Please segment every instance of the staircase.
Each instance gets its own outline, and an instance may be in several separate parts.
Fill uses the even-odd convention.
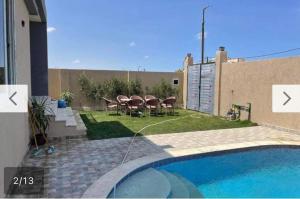
[[[144,170],[133,175],[129,177],[117,187],[114,196],[113,190],[109,197],[110,198],[170,198],[203,198],[202,194],[198,190],[196,186],[191,182],[180,175],[171,173],[164,170],[158,170],[151,168]]]
[[[49,101],[48,105],[52,111],[48,111],[46,114],[51,116],[51,121],[49,126],[48,135],[49,138],[58,137],[86,136],[86,128],[78,112],[74,110],[73,111],[71,107],[63,108],[57,108],[57,101]]]

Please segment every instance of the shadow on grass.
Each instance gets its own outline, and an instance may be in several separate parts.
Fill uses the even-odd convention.
[[[121,114],[119,113],[109,113],[106,115],[111,116],[121,116]]]
[[[180,116],[180,113],[175,111],[173,114],[173,112],[169,112],[163,111],[162,112],[158,112],[157,114],[153,112],[151,112],[150,116],[153,117],[158,117],[173,116]],[[146,115],[149,116],[149,113]]]
[[[88,130],[87,129],[87,134],[88,138],[93,140],[100,139],[112,138],[125,137],[130,137],[134,135],[135,133],[130,129],[125,126],[121,123],[117,121],[109,121],[97,122],[95,118],[94,119],[93,114],[81,114],[81,117],[85,124]],[[137,136],[141,136],[143,134],[138,133]]]

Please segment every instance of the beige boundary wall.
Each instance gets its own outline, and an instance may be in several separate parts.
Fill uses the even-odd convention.
[[[300,131],[300,113],[272,113],[272,84],[300,84],[300,57],[293,57],[267,60],[246,62],[241,62],[233,63],[227,60],[227,51],[218,51],[216,55],[216,69],[214,115],[225,116],[232,104],[246,105],[248,103],[252,103],[252,109],[251,120],[260,124],[275,126]],[[92,106],[80,92],[80,88],[78,83],[78,79],[81,73],[84,73],[95,81],[100,83],[113,77],[120,78],[126,80],[128,79],[128,71],[122,71],[73,70],[64,69],[49,69],[49,95],[55,98],[59,98],[60,93],[64,90],[68,89],[76,94],[76,99],[73,105],[77,108],[87,106]],[[138,78],[142,80],[143,87],[147,86],[151,87],[162,79],[172,83],[174,79],[179,79],[179,84],[180,96],[178,101],[180,105],[186,106],[187,88],[187,77],[186,70],[188,66],[193,64],[193,60],[190,54],[185,58],[184,65],[185,69],[184,72],[129,72],[130,79]]]
[[[161,81],[163,79],[172,84],[174,79],[178,79],[180,84],[176,86],[178,86],[180,91],[179,96],[177,103],[180,106],[182,106],[183,100],[182,101],[183,79],[183,72],[148,72],[126,71],[104,70],[88,70],[58,69],[48,69],[49,87],[49,95],[53,98],[59,98],[61,92],[68,89],[75,94],[75,98],[72,107],[79,109],[85,107],[94,107],[95,105],[90,103],[86,98],[80,91],[79,78],[83,72],[95,82],[103,83],[106,79],[107,80],[114,78],[122,79],[125,81],[137,79],[141,79],[143,88],[147,86],[150,88]],[[97,108],[103,109],[103,103],[96,105],[96,109]]]
[[[290,129],[298,131],[300,130],[300,113],[272,113],[272,84],[300,84],[300,57],[290,57],[288,58],[284,58],[258,61],[231,63],[217,63],[218,70],[221,70],[220,77],[220,90],[216,89],[216,92],[220,92],[220,99],[216,99],[219,103],[219,114],[218,111],[218,106],[215,107],[215,114],[225,116],[232,104],[246,105],[246,103],[252,103],[252,113],[251,120],[258,123]],[[220,53],[217,53],[216,61],[220,58]]]

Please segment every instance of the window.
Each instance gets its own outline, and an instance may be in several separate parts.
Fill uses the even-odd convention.
[[[179,84],[179,80],[177,79],[173,79],[173,85],[178,85]]]
[[[15,79],[15,70],[14,66],[15,54],[14,48],[15,44],[14,35],[14,25],[13,21],[14,11],[14,1],[8,0],[0,0],[0,84],[15,84],[16,80]]]
[[[0,0],[0,84],[5,84],[6,80],[5,76],[6,74],[6,44],[5,46],[6,40],[6,33],[5,26],[6,22],[5,15],[5,0]]]

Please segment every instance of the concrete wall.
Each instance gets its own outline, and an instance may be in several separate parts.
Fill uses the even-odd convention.
[[[222,63],[227,61],[227,52],[222,50],[223,51],[218,50],[220,51],[217,51],[216,56],[215,65],[216,63],[215,80],[214,98],[214,109],[213,111],[214,115],[220,115],[220,100],[222,96],[221,88],[222,78]]]
[[[35,96],[47,96],[48,94],[48,61],[47,38],[47,23],[35,22],[30,22],[30,32],[31,64],[31,76],[33,77],[31,81],[32,85],[32,95]]]
[[[300,130],[300,113],[272,113],[272,84],[300,84],[300,57],[289,57],[291,58],[272,59],[270,60],[234,63],[222,63],[221,83],[220,92],[221,92],[220,105],[220,114],[224,116],[232,104],[237,104],[246,105],[248,102],[252,104],[252,121],[265,124],[287,128],[289,129]]]
[[[128,77],[128,71],[98,70],[80,70],[58,69],[49,69],[49,95],[54,98],[59,98],[61,92],[68,89],[75,94],[75,99],[72,106],[75,108],[78,108],[86,106],[94,106],[88,102],[85,97],[80,91],[79,78],[80,74],[84,73],[96,82],[102,83],[106,80],[110,80],[114,77],[127,81]],[[134,79],[141,79],[143,88],[147,85],[150,89],[154,85],[158,83],[163,79],[173,84],[173,79],[178,79],[179,83],[178,87],[180,92],[178,100],[178,105],[182,105],[183,101],[182,98],[183,72],[129,72],[129,78],[133,80]]]
[[[183,69],[184,67],[183,72],[183,91],[182,89],[183,97],[183,108],[187,109],[187,99],[188,91],[187,93],[188,87],[188,67],[193,65],[194,64],[192,55],[189,53],[188,53],[184,60]]]
[[[4,191],[3,174],[4,167],[11,166],[19,166],[22,160],[28,149],[29,138],[28,115],[23,113],[0,113],[0,197],[4,197]],[[30,92],[31,85],[30,62],[30,54],[29,31],[29,17],[27,9],[23,1],[19,0],[15,0],[15,26],[16,36],[15,34],[16,42],[15,50],[16,56],[16,80],[18,84],[28,84]],[[26,21],[25,22],[25,27],[22,27],[22,20]]]

